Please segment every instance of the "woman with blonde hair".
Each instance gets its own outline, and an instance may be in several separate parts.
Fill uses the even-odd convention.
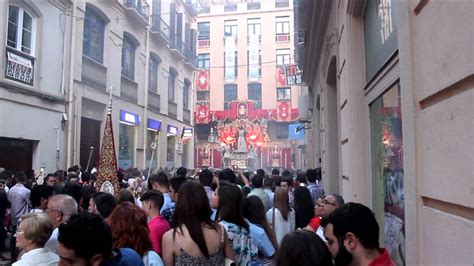
[[[53,232],[53,224],[47,215],[43,213],[30,213],[22,216],[21,221],[15,234],[16,240],[16,246],[24,252],[20,260],[19,260],[11,265],[15,266],[39,265],[42,266],[57,265],[59,261],[59,257],[48,249],[44,247]]]
[[[285,235],[294,231],[295,229],[295,214],[294,210],[290,208],[288,190],[283,188],[277,188],[275,192],[274,199],[273,208],[267,211],[266,216],[267,220],[272,226],[275,232],[276,238],[280,245],[282,240]]]

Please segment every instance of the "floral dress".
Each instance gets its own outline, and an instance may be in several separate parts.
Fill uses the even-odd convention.
[[[246,229],[233,223],[228,222],[224,221],[219,221],[224,227],[226,229],[227,235],[236,258],[236,263],[239,265],[250,265],[252,259],[257,259],[258,255],[258,249],[253,242],[250,232]]]

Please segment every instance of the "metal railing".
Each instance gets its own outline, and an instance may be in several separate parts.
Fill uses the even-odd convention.
[[[137,98],[138,92],[138,84],[132,80],[126,77],[122,76],[121,79],[121,98],[122,98],[133,103],[137,103],[138,97]]]
[[[107,79],[107,68],[101,64],[88,57],[83,55],[82,66],[82,82],[91,87],[105,91],[106,87]]]
[[[151,30],[152,32],[156,32],[160,33],[169,43],[171,41],[170,26],[162,19],[160,15],[157,15],[155,14],[151,16],[152,24]]]
[[[149,17],[149,5],[146,1],[138,0],[124,0],[123,2],[124,6],[125,6],[129,8],[135,8],[138,13],[147,21],[148,21]]]
[[[154,92],[150,91],[148,91],[148,106],[151,111],[158,113],[160,110],[160,95]]]

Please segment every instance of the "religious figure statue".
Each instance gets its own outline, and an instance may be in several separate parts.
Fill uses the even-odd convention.
[[[247,153],[247,147],[245,137],[245,132],[244,128],[240,127],[238,131],[239,132],[237,144],[237,152]]]
[[[254,148],[252,144],[250,144],[248,153],[247,158],[250,159],[256,159],[257,157],[257,155]]]

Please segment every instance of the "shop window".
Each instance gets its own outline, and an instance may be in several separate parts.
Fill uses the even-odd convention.
[[[128,169],[134,166],[134,162],[135,140],[135,128],[137,127],[121,123],[119,125],[119,168],[124,169]]]
[[[370,106],[371,128],[372,174],[373,200],[373,210],[380,225],[380,233],[383,239],[383,245],[388,251],[391,257],[397,265],[403,265],[405,261],[405,201],[403,151],[402,120],[400,94],[400,86],[396,84],[373,102]]]

